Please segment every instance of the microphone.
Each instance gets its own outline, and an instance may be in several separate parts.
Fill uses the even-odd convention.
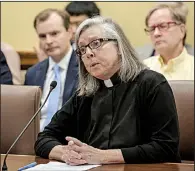
[[[3,164],[2,171],[8,171],[7,165],[6,164],[6,160],[8,155],[10,151],[17,142],[27,129],[34,119],[38,114],[42,108],[45,104],[50,94],[55,87],[56,87],[57,83],[56,81],[52,81],[50,85],[50,89],[48,94],[43,104],[41,105],[37,111],[30,120],[19,135],[18,136],[11,146],[8,150],[5,156]]]

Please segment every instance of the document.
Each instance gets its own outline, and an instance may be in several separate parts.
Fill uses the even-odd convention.
[[[90,165],[86,164],[88,165],[71,166],[66,164],[67,163],[57,162],[50,162],[46,164],[39,164],[34,167],[24,170],[27,171],[82,171],[86,170],[100,166],[101,165]]]

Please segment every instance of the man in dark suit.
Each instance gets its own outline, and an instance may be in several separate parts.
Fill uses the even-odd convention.
[[[43,93],[41,101],[43,103],[49,91],[50,84],[54,79],[58,83],[56,88],[52,92],[48,100],[42,110],[41,113],[40,130],[42,131],[48,123],[55,112],[68,100],[75,91],[77,87],[77,81],[78,77],[77,74],[78,70],[78,66],[77,62],[76,55],[70,43],[72,35],[69,29],[69,15],[64,11],[59,10],[55,9],[47,9],[42,11],[35,17],[34,22],[34,26],[39,38],[42,49],[48,58],[29,68],[26,74],[25,79],[25,85],[37,85],[42,87]],[[57,105],[56,109],[50,109],[56,105]],[[52,110],[52,116],[50,114]]]
[[[1,77],[1,84],[11,84],[11,85],[13,84],[12,79],[12,75],[9,67],[6,60],[5,56],[1,50],[0,51],[0,63]]]
[[[81,23],[85,20],[85,19],[90,18],[97,15],[100,15],[101,12],[96,3],[91,1],[72,1],[65,7],[65,11],[69,13],[70,17],[70,26],[69,26],[71,31],[73,35],[71,39],[71,44],[74,50],[76,49],[76,46],[74,41],[75,37],[76,30],[80,24]],[[37,46],[35,46],[33,47],[35,52],[37,55],[38,59],[40,62],[47,58],[48,56],[43,52],[41,47],[40,44]]]

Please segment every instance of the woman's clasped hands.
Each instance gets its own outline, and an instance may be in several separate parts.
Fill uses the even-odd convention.
[[[101,164],[103,159],[103,150],[98,149],[81,142],[81,141],[75,138],[71,137],[66,137],[67,142],[68,140],[68,145],[63,147],[64,152],[61,158],[61,160],[67,163],[67,164],[75,166],[75,165],[90,164]]]

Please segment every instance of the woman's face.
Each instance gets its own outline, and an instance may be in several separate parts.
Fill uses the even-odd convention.
[[[103,40],[102,38],[108,38],[104,36],[103,37],[103,32],[102,32],[100,27],[94,26],[92,26],[81,33],[81,34],[78,41],[78,45],[79,49],[85,52],[86,50],[86,53],[81,56],[81,58],[87,71],[93,76],[97,78],[102,80],[106,80],[110,78],[112,76],[119,70],[120,64],[120,56],[118,53],[118,46],[117,48],[116,40],[111,39],[107,40]],[[87,45],[90,45],[86,47],[83,47]]]

